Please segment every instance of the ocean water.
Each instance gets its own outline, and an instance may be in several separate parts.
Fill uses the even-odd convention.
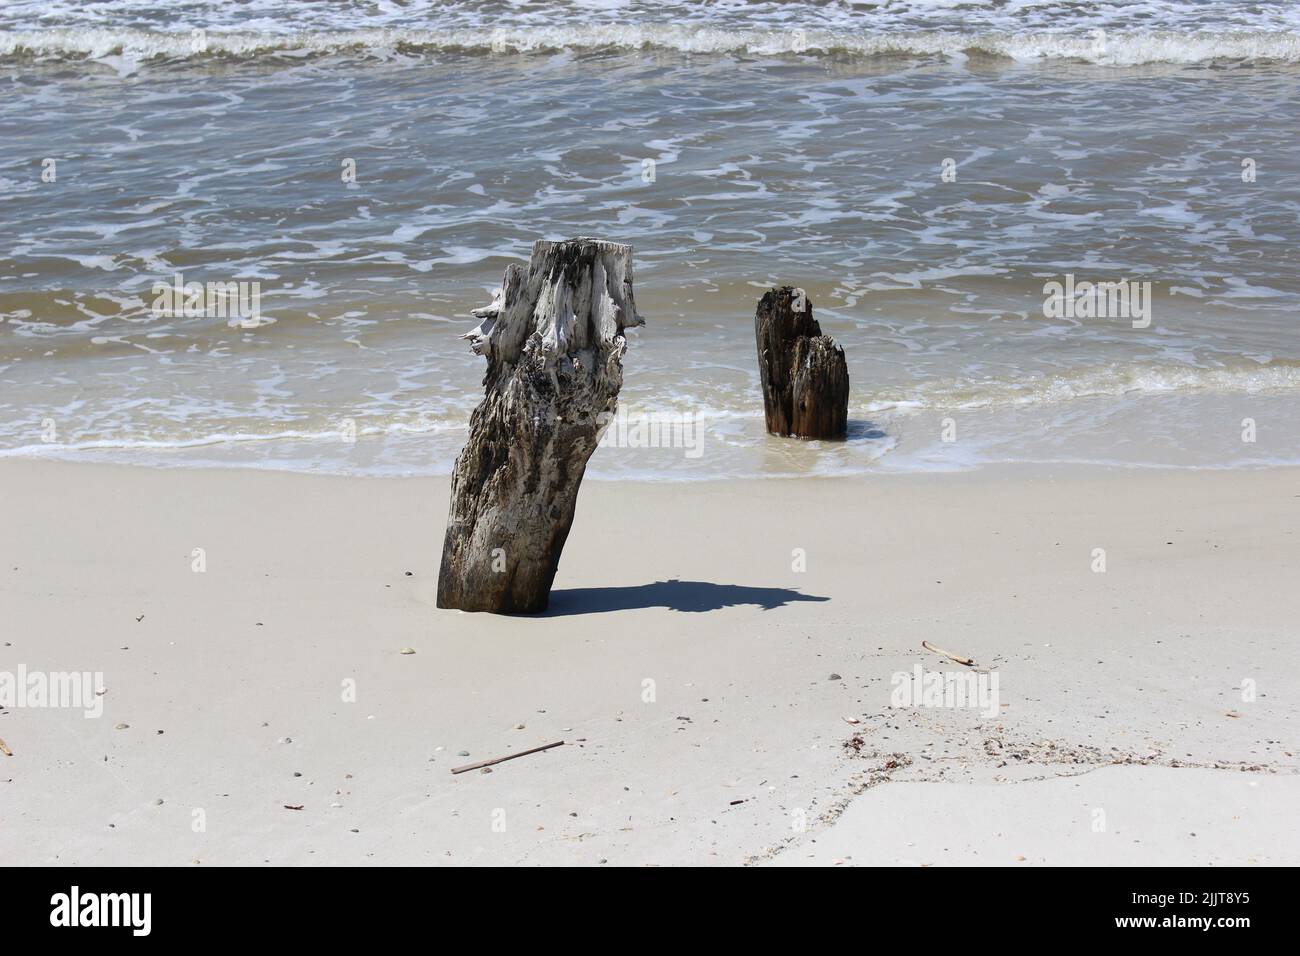
[[[1006,460],[1220,468],[1300,462],[1300,3],[1264,2],[756,2],[565,0],[558,2],[4,2],[0,21],[0,454],[184,465],[221,464],[361,474],[446,473],[480,394],[483,364],[458,336],[535,239],[593,235],[634,245],[637,303],[648,324],[630,335],[622,404],[630,424],[594,455],[589,475],[681,479],[963,469]],[[845,346],[851,379],[849,440],[841,443],[786,441],[764,435],[752,323],[756,299],[773,283],[803,287],[824,330]],[[257,284],[257,316],[159,306],[160,288],[180,282]],[[1123,282],[1148,310],[1091,315],[1047,284]]]

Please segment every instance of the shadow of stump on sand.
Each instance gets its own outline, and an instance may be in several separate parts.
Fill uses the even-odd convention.
[[[805,595],[794,589],[771,587],[754,587],[672,579],[641,585],[564,589],[552,591],[549,608],[542,616],[562,616],[659,607],[684,612],[696,613],[743,605],[755,605],[764,610],[771,610],[789,603],[829,601],[828,597]]]

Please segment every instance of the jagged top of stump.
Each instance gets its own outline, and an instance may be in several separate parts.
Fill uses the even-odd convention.
[[[487,356],[489,363],[516,363],[528,342],[537,335],[540,353],[548,359],[586,349],[620,347],[623,329],[643,325],[645,320],[636,312],[633,294],[632,246],[590,237],[578,237],[561,241],[538,240],[534,244],[527,270],[519,263],[508,265],[502,285],[489,305],[471,312],[481,323],[463,337],[470,340],[473,352]]]
[[[756,310],[756,325],[760,325],[766,320],[771,323],[775,318],[779,323],[772,326],[772,331],[777,333],[784,339],[795,337],[816,337],[822,335],[819,323],[814,319],[811,300],[803,289],[786,285],[773,287],[762,295]],[[803,309],[795,307],[802,301]]]

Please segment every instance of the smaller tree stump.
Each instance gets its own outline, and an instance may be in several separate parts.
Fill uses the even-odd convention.
[[[843,349],[832,337],[823,335],[813,315],[811,303],[801,289],[786,286],[773,289],[763,295],[756,308],[755,326],[761,386],[763,395],[767,430],[775,435],[841,440],[846,436],[849,378]]]

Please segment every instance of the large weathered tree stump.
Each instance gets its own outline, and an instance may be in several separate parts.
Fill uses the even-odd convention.
[[[776,435],[812,438],[840,439],[846,435],[849,380],[843,348],[829,336],[824,336],[813,316],[811,303],[801,290],[786,286],[773,289],[763,295],[756,308],[755,325],[761,386],[764,400],[767,431]]]
[[[543,612],[574,515],[580,481],[603,430],[613,417],[622,380],[621,357],[627,348],[623,329],[644,324],[633,303],[632,247],[588,238],[560,242],[535,242],[528,268],[512,263],[490,306],[473,312],[482,323],[467,335],[474,352],[486,356],[485,397],[472,414],[468,439],[455,465],[437,596],[438,607],[501,613]]]

